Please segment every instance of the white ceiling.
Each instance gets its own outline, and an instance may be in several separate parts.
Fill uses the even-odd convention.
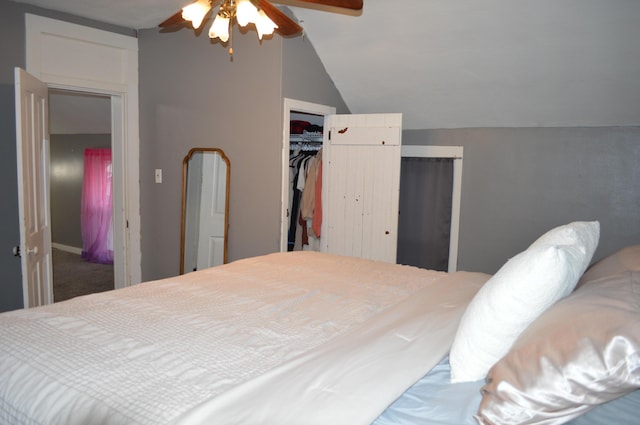
[[[640,85],[637,77],[640,73],[640,27],[636,22],[640,14],[640,1],[620,0],[405,0],[398,1],[365,0],[362,15],[355,16],[297,7],[295,0],[273,1],[288,6],[298,19],[352,113],[403,112],[403,129],[472,127],[636,125],[640,124]],[[188,0],[17,0],[22,2],[136,29],[151,28],[180,9]]]
[[[104,22],[118,25],[129,28],[138,29],[150,28],[154,27],[190,2],[189,0],[14,0],[14,1],[38,6]]]

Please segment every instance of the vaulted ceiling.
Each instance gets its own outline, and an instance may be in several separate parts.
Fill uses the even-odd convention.
[[[295,0],[281,0],[274,3],[288,7],[299,21],[352,113],[402,112],[404,129],[471,127],[639,125],[640,26],[636,23],[640,15],[640,2],[627,0],[407,0],[364,0],[363,12],[356,16],[301,7]],[[134,29],[152,28],[186,4],[188,0],[17,0],[28,3]]]

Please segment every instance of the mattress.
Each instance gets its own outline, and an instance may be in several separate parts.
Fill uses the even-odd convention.
[[[445,273],[392,264],[312,252],[295,252],[266,255],[167,279],[145,283],[128,288],[78,298],[53,305],[0,314],[0,423],[89,424],[174,424],[179,425],[252,423],[257,424],[305,423],[362,425],[372,423],[383,410],[438,363],[449,349],[464,308],[489,276],[481,273]]]

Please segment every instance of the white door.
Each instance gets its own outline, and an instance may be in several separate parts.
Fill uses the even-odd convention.
[[[51,245],[50,213],[48,208],[49,176],[48,89],[46,85],[20,68],[15,68],[16,132],[19,208],[20,220],[20,247],[22,268],[24,303],[25,308],[53,303],[52,278]]]
[[[369,114],[364,115],[331,115],[327,117],[323,153],[323,180],[322,203],[323,212],[321,238],[322,251],[396,263],[401,146],[401,114]]]
[[[201,187],[200,214],[197,265],[198,270],[210,267],[224,263],[224,246],[226,199],[226,164],[221,155],[205,152],[202,156],[202,183]]]

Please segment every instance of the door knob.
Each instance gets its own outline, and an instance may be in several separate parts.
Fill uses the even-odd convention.
[[[27,249],[27,253],[30,255],[37,255],[38,253],[38,248],[36,245],[35,247]]]

